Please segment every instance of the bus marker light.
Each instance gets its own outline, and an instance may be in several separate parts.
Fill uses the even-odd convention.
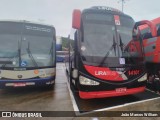
[[[34,74],[38,74],[40,72],[38,70],[34,70]]]

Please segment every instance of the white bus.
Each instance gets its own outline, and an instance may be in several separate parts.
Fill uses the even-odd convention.
[[[37,86],[41,86],[46,85],[51,86],[55,83],[56,62],[55,58],[56,54],[55,50],[56,42],[55,28],[53,26],[36,23],[32,23],[27,21],[10,21],[6,20],[4,21],[0,21],[0,88],[11,87]]]

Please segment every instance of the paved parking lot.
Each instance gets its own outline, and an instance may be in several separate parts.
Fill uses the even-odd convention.
[[[139,94],[138,93],[137,96],[119,97],[115,98],[117,99],[111,98],[107,99],[103,99],[87,100],[87,101],[79,99],[78,96],[77,95],[73,95],[71,91],[68,88],[66,75],[64,69],[64,64],[60,62],[57,66],[56,83],[53,89],[51,90],[44,88],[17,88],[0,90],[0,111],[72,111],[77,110],[76,108],[81,111],[91,111],[92,117],[83,117],[83,115],[78,117],[72,116],[74,117],[67,117],[63,118],[59,117],[49,118],[29,118],[30,120],[34,119],[39,120],[43,119],[50,120],[54,120],[58,119],[63,120],[82,120],[104,120],[109,119],[107,118],[102,117],[98,118],[94,117],[94,113],[92,113],[93,110],[97,110],[99,109],[106,110],[107,106],[114,106],[112,102],[115,102],[117,106],[116,100],[119,101],[120,101],[121,105],[121,106],[110,109],[108,110],[113,111],[160,111],[160,99],[158,99],[142,102],[126,105],[123,104],[122,101],[130,101],[131,99],[135,102],[139,101],[140,97],[144,97],[146,96],[150,98],[149,95],[153,98],[159,97],[158,95],[149,91],[146,91],[145,95],[143,96]],[[21,120],[22,118],[12,118],[13,119],[17,120]],[[11,118],[5,118],[4,120],[10,120]],[[110,120],[115,118],[108,118],[110,119]],[[78,98],[78,102],[77,103],[77,98]],[[28,118],[23,118],[23,119],[27,119]],[[137,118],[140,119],[144,119],[142,118]],[[118,119],[122,119],[124,118],[120,118]],[[153,118],[151,119],[155,119],[157,118]]]

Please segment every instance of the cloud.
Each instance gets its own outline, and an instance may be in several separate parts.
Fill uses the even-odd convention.
[[[57,35],[67,36],[69,33],[71,28],[71,24],[72,14],[73,9],[80,9],[82,10],[89,7],[94,6],[108,6],[113,7],[119,9],[121,9],[121,4],[117,2],[121,0],[1,0],[0,9],[0,19],[17,19],[33,21],[38,21],[53,25],[56,27]],[[137,21],[144,19],[149,19],[149,20],[160,16],[160,12],[159,14],[160,9],[159,4],[160,6],[160,1],[158,0],[130,0],[126,2],[124,6],[124,12],[129,15],[131,16]]]

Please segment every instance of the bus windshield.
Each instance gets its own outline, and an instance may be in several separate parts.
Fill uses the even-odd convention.
[[[151,32],[150,28],[146,25],[145,27],[147,28],[142,29],[140,28],[141,31],[140,32],[142,36],[143,39],[147,39],[152,38]],[[160,36],[160,24],[158,24],[156,25],[157,29],[157,36]]]
[[[127,46],[130,41],[131,39],[132,41],[132,31],[134,26],[134,22],[133,19],[132,19],[128,17],[120,16],[120,25],[118,25],[116,26],[119,40],[120,44],[119,42],[120,47],[123,47],[122,51],[126,46]],[[121,52],[122,54],[122,58],[123,56],[123,52]],[[131,52],[129,51],[123,51],[126,52]],[[120,45],[123,44],[122,46]]]
[[[83,30],[84,35],[83,37],[83,41],[81,45],[82,54],[85,56],[95,56],[104,57],[107,51],[109,50],[113,43],[113,40],[115,36],[115,27],[113,23],[112,22],[112,16],[110,16],[94,15],[98,17],[94,19],[93,20],[93,15],[92,15],[88,17],[92,17],[92,21],[91,19],[86,19],[83,24],[84,32]],[[109,56],[115,57],[113,50],[110,50],[110,52]],[[100,20],[100,18],[101,18],[103,20]],[[103,18],[100,17],[105,17]],[[105,18],[106,17],[106,20]]]
[[[55,43],[54,36],[55,36],[53,27],[42,25],[30,23],[20,22],[0,22],[0,39],[1,45],[0,43],[0,66],[3,67],[42,67],[53,66],[55,61],[54,55],[52,54],[55,54]],[[5,61],[9,61],[10,61],[10,64],[6,64]],[[1,62],[2,61],[4,61],[5,62]]]
[[[113,63],[115,66],[117,60],[118,62],[119,60],[119,58],[124,57],[123,50],[120,49],[120,46],[124,49],[127,45],[132,39],[132,31],[134,24],[134,20],[129,17],[125,16],[120,16],[120,22],[117,26],[115,23],[114,16],[113,14],[100,14],[93,13],[95,14],[87,13],[82,16],[83,21],[82,32],[81,48],[80,48],[82,56],[83,62],[94,63],[98,65],[102,62],[105,57],[107,57],[108,58],[104,60],[104,64],[112,65],[111,64]],[[129,51],[125,51],[125,57],[131,57],[131,55],[129,53]],[[123,44],[123,46],[122,46],[119,44]]]

